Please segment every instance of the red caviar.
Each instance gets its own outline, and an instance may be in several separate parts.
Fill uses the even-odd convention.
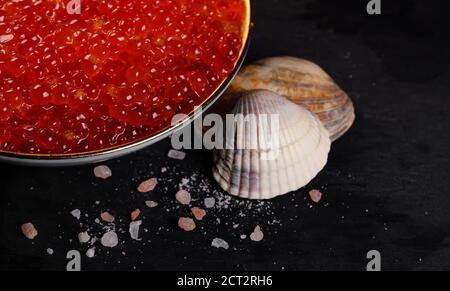
[[[144,138],[170,125],[171,119],[176,113],[190,113],[195,106],[203,103],[233,70],[242,46],[241,32],[243,28],[246,10],[245,0],[81,0],[81,14],[70,14],[66,8],[70,0],[30,0],[12,1],[0,0],[0,151],[41,154],[56,154],[77,153],[113,147]]]

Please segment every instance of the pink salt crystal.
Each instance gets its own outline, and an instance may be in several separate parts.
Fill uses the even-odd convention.
[[[89,258],[93,258],[95,255],[95,249],[94,247],[89,249],[86,251],[86,256]]]
[[[193,231],[196,227],[194,220],[190,218],[182,217],[178,219],[178,226],[182,229],[186,231]]]
[[[229,249],[229,244],[224,240],[220,238],[214,238],[211,244],[212,247],[218,248],[222,248],[226,250]]]
[[[154,201],[148,200],[149,201],[145,201],[146,206],[150,208],[153,208],[158,206],[158,203]]]
[[[134,210],[131,214],[131,220],[134,221],[139,217],[141,211],[139,210],[141,209],[138,209]]]
[[[184,190],[179,190],[176,194],[176,200],[180,203],[184,205],[188,205],[191,201],[191,197],[190,193]]]
[[[108,231],[102,236],[101,240],[101,244],[106,247],[112,248],[118,245],[118,237],[115,231]]]
[[[132,221],[129,226],[129,231],[131,238],[135,240],[139,240],[139,230],[142,223],[142,221],[140,220],[138,221]]]
[[[168,157],[174,159],[180,160],[184,160],[186,156],[186,153],[180,151],[174,150],[173,149],[168,152]]]
[[[212,197],[208,197],[204,199],[204,203],[206,208],[212,208],[214,207],[216,202],[215,200],[216,199]]]
[[[312,201],[316,203],[319,203],[322,198],[322,193],[318,190],[314,190],[316,189],[309,191],[309,195]]]
[[[257,242],[262,241],[262,240],[264,236],[263,232],[261,230],[260,226],[256,226],[253,233],[250,234],[250,239],[253,241]]]
[[[104,165],[101,165],[94,168],[94,173],[97,178],[106,179],[110,178],[112,176],[112,172],[110,168],[108,166]]]
[[[82,243],[87,243],[90,239],[90,237],[88,233],[86,232],[82,232],[78,234],[78,238],[81,244]]]
[[[74,217],[79,220],[81,216],[81,211],[79,209],[75,209],[71,211],[70,214]]]
[[[26,223],[22,225],[21,228],[22,231],[25,236],[26,237],[31,240],[35,238],[38,234],[38,232],[32,223]]]
[[[207,212],[203,209],[197,207],[193,207],[191,210],[192,213],[196,219],[200,221],[205,217],[206,213]]]
[[[157,183],[157,178],[152,178],[142,182],[138,187],[137,190],[141,193],[146,193],[152,191],[156,187]]]
[[[100,213],[102,214],[100,215],[103,221],[109,223],[113,223],[115,219],[114,216],[113,216],[108,212],[102,212],[104,213]]]

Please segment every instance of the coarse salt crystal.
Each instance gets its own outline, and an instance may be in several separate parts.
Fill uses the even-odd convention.
[[[54,254],[54,250],[51,248],[47,248],[47,252],[49,255],[53,255]]]
[[[142,221],[140,220],[138,221],[134,221],[130,223],[129,227],[129,231],[131,238],[135,240],[140,240],[138,239],[139,233],[139,229],[142,223]]]
[[[78,238],[81,244],[82,243],[87,243],[90,239],[90,235],[86,232],[82,232],[78,234]]]
[[[32,223],[26,223],[22,225],[21,228],[22,231],[25,236],[26,237],[31,240],[35,238],[38,234],[38,232]]]
[[[102,212],[104,213],[100,213],[102,214],[100,215],[103,221],[109,223],[113,223],[115,219],[114,215],[113,217],[109,212]]]
[[[118,238],[117,234],[113,231],[108,231],[102,236],[101,240],[101,244],[106,247],[112,248],[118,245]]]
[[[81,211],[79,209],[75,209],[71,211],[70,214],[74,217],[79,220],[81,216]]]
[[[158,203],[154,201],[148,200],[149,201],[145,201],[146,206],[150,208],[153,208],[158,206]]]
[[[131,214],[131,220],[134,221],[139,217],[141,211],[139,210],[141,209],[135,209]]]
[[[179,190],[176,194],[176,199],[180,204],[187,205],[191,202],[191,197],[190,193],[185,190]]]
[[[152,178],[142,182],[138,187],[137,190],[141,193],[146,193],[152,191],[156,187],[157,183],[157,178]]]
[[[186,153],[182,152],[183,151],[173,150],[173,149],[168,152],[168,157],[174,159],[180,160],[184,160],[186,156]]]
[[[212,247],[218,248],[229,249],[229,244],[224,240],[220,238],[214,238],[211,244]]]
[[[86,256],[89,258],[93,258],[95,255],[95,248],[91,248],[86,251]]]
[[[262,240],[264,237],[264,235],[262,231],[261,230],[260,226],[256,226],[253,233],[250,234],[250,239],[253,241],[257,242],[262,241]]]
[[[182,217],[178,219],[178,226],[182,229],[186,231],[193,231],[196,227],[195,223],[192,218]]]
[[[196,219],[200,221],[206,216],[206,212],[205,210],[198,207],[193,207],[191,210],[192,213]]]
[[[101,165],[94,168],[94,173],[97,178],[106,179],[110,178],[112,176],[112,172],[110,168],[108,166],[104,165]]]
[[[309,192],[309,195],[312,201],[316,203],[319,203],[322,198],[322,193],[318,190],[314,189]]]
[[[213,208],[215,205],[215,198],[209,197],[204,199],[204,203],[206,208]]]
[[[239,236],[241,237],[240,238],[243,240],[247,238],[247,235],[243,234]]]

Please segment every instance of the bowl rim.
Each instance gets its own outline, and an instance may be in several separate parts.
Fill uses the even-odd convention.
[[[207,110],[222,96],[238,73],[242,66],[249,49],[253,27],[253,6],[251,0],[244,0],[246,8],[246,16],[244,28],[242,32],[243,43],[239,57],[236,61],[232,72],[222,82],[208,98],[198,105],[202,110],[193,110],[188,114],[186,114],[187,118],[175,125],[169,125],[149,136],[120,145],[103,149],[87,152],[60,154],[36,154],[18,153],[6,151],[0,151],[0,162],[4,162],[21,165],[52,166],[69,166],[100,162],[119,157],[138,151],[162,140],[191,124],[194,120],[200,116]]]

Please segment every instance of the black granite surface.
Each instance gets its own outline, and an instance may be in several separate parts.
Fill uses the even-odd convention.
[[[105,181],[93,177],[93,166],[51,169],[29,168],[0,164],[0,270],[66,270],[66,252],[73,249],[82,252],[82,270],[366,270],[366,253],[373,249],[381,252],[383,270],[450,269],[450,152],[449,148],[450,136],[450,41],[445,10],[437,6],[445,1],[383,1],[382,15],[368,16],[365,10],[366,0],[344,1],[254,0],[255,27],[247,62],[268,56],[291,55],[311,60],[322,66],[353,99],[356,109],[357,119],[352,129],[342,138],[333,144],[328,165],[310,185],[294,193],[263,203],[228,198],[210,178],[211,159],[208,151],[189,151],[185,161],[179,162],[165,157],[171,145],[168,140],[132,155],[105,163],[113,169],[113,177]],[[195,232],[185,233],[176,228],[178,216],[190,214],[188,208],[177,206],[173,197],[183,178],[189,179],[189,189],[196,200],[192,205],[201,205],[204,197],[215,197],[222,201],[221,206],[211,211]],[[104,232],[103,226],[94,221],[105,209],[114,214],[118,221],[116,225],[121,243],[117,248],[106,250],[96,243],[96,257],[89,259],[83,255],[88,247],[77,242],[77,234],[87,228],[91,234],[99,236]],[[136,208],[142,209],[141,241],[132,241],[127,232],[130,212]],[[140,181],[154,176],[161,180],[154,193],[141,194],[134,191]],[[39,236],[33,241],[25,240],[20,231],[20,224],[32,221],[39,231]],[[257,243],[240,239],[241,234],[248,235],[258,223],[265,233],[264,241]],[[324,197],[319,205],[312,205],[307,198],[307,192],[314,188],[322,189]],[[231,245],[229,250],[214,249],[210,245],[214,237],[224,238]],[[157,208],[147,209],[143,202],[150,199],[160,202]],[[75,208],[81,209],[82,217],[79,222],[68,213]],[[54,249],[54,255],[47,255],[46,248]]]

